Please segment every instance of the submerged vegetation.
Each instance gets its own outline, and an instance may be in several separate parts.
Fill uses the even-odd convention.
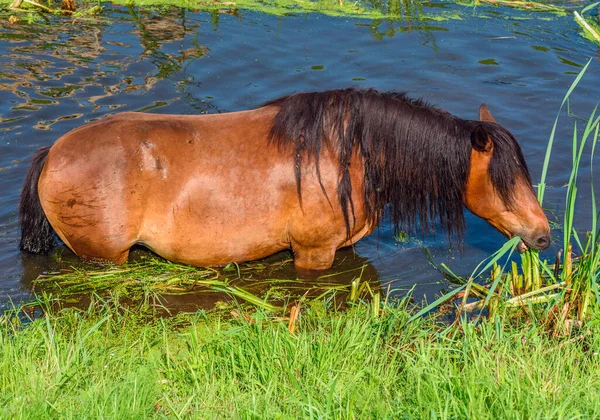
[[[285,310],[289,303],[315,300],[330,299],[334,302],[353,302],[363,297],[371,298],[375,295],[369,282],[370,278],[364,276],[366,265],[351,268],[347,270],[334,271],[309,278],[292,277],[291,259],[278,260],[274,262],[253,262],[241,264],[230,264],[222,268],[199,268],[181,265],[167,261],[159,257],[150,257],[138,262],[130,263],[119,266],[97,266],[89,264],[40,275],[33,283],[33,292],[40,294],[49,294],[63,300],[68,298],[70,303],[82,305],[92,294],[102,297],[110,295],[136,304],[152,302],[160,307],[163,297],[178,295],[228,295],[235,298],[240,302],[248,303],[266,310]],[[164,311],[168,312],[170,308],[163,306]],[[28,306],[38,306],[34,303]]]

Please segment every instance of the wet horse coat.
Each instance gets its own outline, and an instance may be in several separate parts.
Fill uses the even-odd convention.
[[[349,90],[291,95],[254,110],[218,115],[189,116],[122,113],[83,126],[61,137],[52,147],[43,149],[36,155],[23,191],[20,213],[23,249],[35,252],[48,250],[52,229],[80,258],[125,263],[132,245],[141,243],[166,259],[202,267],[257,259],[291,247],[297,268],[322,270],[331,266],[336,249],[352,244],[371,233],[386,210],[396,228],[419,227],[426,233],[438,218],[445,229],[461,234],[464,225],[463,204],[509,236],[520,235],[528,246],[542,249],[549,245],[548,222],[534,196],[521,152],[512,135],[495,123],[466,121],[399,94]],[[484,106],[481,116],[492,119]]]

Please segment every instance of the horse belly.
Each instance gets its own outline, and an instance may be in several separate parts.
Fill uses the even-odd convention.
[[[140,242],[160,255],[172,261],[198,266],[221,266],[231,262],[243,262],[262,258],[288,248],[290,244],[284,240],[284,233],[278,231],[275,226],[269,225],[268,222],[260,225],[235,225],[222,220],[207,220],[205,225],[199,226],[192,232],[188,230],[177,232],[169,229],[155,230],[152,235],[148,235]]]
[[[233,261],[241,262],[264,257],[290,247],[286,230],[289,214],[289,206],[296,200],[294,187],[288,189],[277,175],[267,171],[261,174],[249,174],[245,177],[209,171],[209,173],[198,173],[179,189],[171,191],[171,195],[149,203],[146,209],[140,235],[140,242],[164,257],[171,260],[193,265],[223,265]],[[277,168],[272,168],[271,172],[277,172]]]

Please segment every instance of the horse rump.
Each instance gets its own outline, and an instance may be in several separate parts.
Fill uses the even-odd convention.
[[[27,175],[24,186],[21,193],[19,211],[19,222],[21,229],[20,249],[32,253],[47,253],[54,245],[54,232],[42,208],[38,193],[38,182],[48,154],[50,147],[43,147],[32,157],[32,163]]]

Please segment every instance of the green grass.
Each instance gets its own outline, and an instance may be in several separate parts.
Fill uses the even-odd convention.
[[[0,417],[5,418],[298,418],[597,418],[600,414],[600,324],[594,321],[570,337],[551,339],[536,322],[507,325],[498,318],[478,325],[462,322],[449,327],[426,318],[410,322],[404,302],[394,307],[380,305],[375,318],[371,306],[361,303],[346,311],[336,311],[320,301],[302,309],[294,335],[288,331],[288,322],[268,312],[245,313],[238,319],[205,312],[163,320],[111,304],[93,305],[88,310],[67,309],[57,312],[50,311],[34,321],[22,323],[7,314],[0,321]]]
[[[505,7],[508,7],[525,11],[533,12],[552,13],[561,16],[567,15],[567,10],[560,6],[553,5],[552,2],[540,2],[529,0],[457,0],[457,3],[470,6],[489,5]]]

